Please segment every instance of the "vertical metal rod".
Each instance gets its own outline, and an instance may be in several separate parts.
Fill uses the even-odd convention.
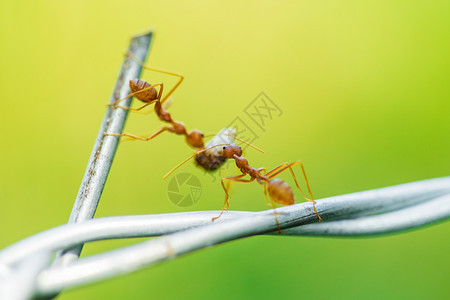
[[[68,222],[69,223],[79,223],[93,218],[110,169],[120,139],[116,137],[103,136],[105,132],[116,133],[121,133],[129,110],[108,108],[103,120],[83,179]],[[117,82],[110,100],[110,103],[127,96],[130,92],[128,84],[129,80],[139,78],[142,68],[138,63],[126,56],[123,63]],[[145,61],[149,49],[152,33],[148,33],[132,38],[128,51],[130,53],[140,61]],[[81,252],[83,245],[58,253],[53,265],[65,265],[78,258]],[[128,107],[131,103],[131,97],[120,104]],[[103,105],[101,102],[97,105]]]

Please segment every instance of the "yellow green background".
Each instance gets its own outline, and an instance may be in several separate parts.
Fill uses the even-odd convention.
[[[150,65],[183,73],[187,79],[174,95],[170,111],[175,119],[183,121],[189,129],[197,128],[212,134],[230,123],[237,116],[245,116],[243,109],[263,90],[285,113],[269,122],[264,133],[255,127],[259,137],[254,143],[267,152],[263,155],[250,149],[244,154],[253,166],[271,168],[285,161],[303,160],[315,197],[319,198],[448,175],[450,168],[449,39],[450,13],[448,1],[155,1],[7,1],[0,1],[0,163],[0,248],[41,231],[67,222],[81,180],[130,38],[151,26],[155,32],[148,61]],[[125,276],[63,293],[59,299],[194,298],[296,298],[333,299],[365,298],[386,299],[443,299],[449,296],[450,257],[450,223],[441,223],[421,230],[375,238],[349,238],[255,237],[211,248]],[[162,175],[193,152],[180,136],[166,134],[149,143],[131,142],[120,145],[95,217],[219,209],[223,202],[223,192],[219,184],[192,165],[185,165],[182,170],[198,176],[202,180],[203,194],[198,203],[190,208],[179,208],[168,200]],[[236,185],[232,190],[231,210],[266,210],[260,185]],[[150,133],[161,126],[154,115],[132,115],[127,119],[126,130],[133,133]],[[91,243],[84,248],[83,257],[139,241],[128,240]],[[151,82],[175,83],[172,78],[148,72],[142,76]],[[222,176],[238,174],[232,165]],[[282,178],[292,182],[287,173]]]

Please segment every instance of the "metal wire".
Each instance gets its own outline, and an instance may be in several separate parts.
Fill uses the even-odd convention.
[[[129,110],[117,109],[109,107],[102,122],[89,162],[70,216],[68,223],[79,223],[93,218],[115,154],[119,140],[118,138],[105,137],[103,133],[110,132],[121,133]],[[123,63],[117,82],[110,100],[110,103],[127,96],[130,92],[128,84],[129,80],[139,78],[142,69],[141,65],[126,56]],[[148,33],[135,37],[131,40],[128,52],[141,61],[145,61],[148,51],[152,35],[149,31]],[[81,252],[83,244],[79,244],[76,248],[70,249],[62,253],[58,253],[54,262],[58,265],[65,265],[78,258]],[[128,107],[131,102],[131,97],[120,104]]]
[[[323,207],[327,202],[342,201],[356,197],[358,203],[353,206],[354,211],[361,207],[361,202],[371,194],[377,195],[376,201],[371,201],[372,205],[377,205],[375,209],[358,211],[359,217],[355,218],[353,213],[339,216],[340,220],[318,223],[291,228],[281,231],[283,235],[349,236],[362,236],[375,234],[390,233],[417,227],[444,219],[450,216],[450,177],[442,178],[412,183],[381,189],[322,199],[318,201],[318,207]],[[0,264],[9,265],[14,265],[34,253],[42,251],[52,252],[61,249],[66,249],[87,242],[108,239],[157,236],[164,235],[213,223],[211,219],[219,214],[218,210],[207,212],[195,212],[149,215],[107,217],[91,220],[78,224],[67,224],[40,233],[25,239],[3,250],[0,254]],[[243,217],[256,216],[260,213],[230,211],[215,222],[222,222]],[[409,191],[409,198],[400,199],[397,195],[403,190]],[[399,210],[392,212],[388,212],[394,204]],[[309,203],[296,204],[307,208]],[[378,215],[365,216],[370,212]]]
[[[102,239],[159,235],[175,232],[166,236],[136,245],[85,258],[67,266],[55,267],[43,271],[37,278],[35,292],[41,295],[48,295],[65,288],[90,283],[133,271],[177,256],[213,245],[257,234],[273,234],[277,227],[273,210],[259,212],[230,212],[217,222],[212,222],[211,217],[216,216],[218,212],[201,212],[155,215],[110,217],[93,220],[78,224],[71,224],[58,227],[31,237],[5,249],[0,254],[0,263],[9,266],[17,264],[38,253],[52,251],[62,248],[71,247],[75,244]],[[446,177],[322,199],[318,201],[316,207],[324,222],[318,223],[310,202],[275,209],[283,235],[349,236],[388,233],[403,230],[450,218],[450,177]]]
[[[450,217],[450,193],[446,195],[403,209],[397,211],[349,220],[342,220],[331,222],[305,225],[284,230],[283,234],[287,235],[306,236],[364,236],[377,235],[389,233],[393,233],[410,229],[416,229],[421,226],[444,220]]]
[[[35,282],[36,278],[41,271],[47,267],[50,261],[50,253],[45,251],[36,252],[31,256],[26,257],[17,264],[13,270],[7,268],[7,273],[1,274],[0,281],[0,299],[16,300],[29,299],[35,294]]]

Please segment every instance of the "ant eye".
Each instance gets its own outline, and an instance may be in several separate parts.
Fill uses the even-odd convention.
[[[201,133],[201,136],[204,137],[204,135],[205,134]]]
[[[224,146],[223,149],[224,151],[226,148],[226,146]]]

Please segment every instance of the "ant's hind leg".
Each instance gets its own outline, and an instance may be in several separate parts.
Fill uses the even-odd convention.
[[[267,200],[268,195],[267,188],[267,183],[264,183],[264,187],[262,188],[264,188],[265,202],[267,206],[273,209],[275,209],[275,207],[272,200],[271,199],[271,203],[270,204]]]
[[[312,194],[303,164],[299,161],[295,161],[294,163],[288,164],[286,163],[279,166],[273,170],[267,173],[266,176],[270,173],[269,179],[270,177],[270,179],[283,172],[289,168],[290,172],[294,179],[296,185],[302,195],[307,201],[312,202],[314,211],[319,221],[319,222],[323,220],[322,219],[318,213],[315,206],[316,202],[313,198]],[[305,181],[306,185],[310,198],[307,198],[306,196],[300,187],[297,180],[292,168],[295,165],[300,165],[301,170]],[[274,170],[278,170],[274,173],[273,172]]]
[[[151,71],[157,72],[174,76],[178,77],[178,81],[177,82],[165,96],[161,99],[161,103],[163,104],[173,93],[181,84],[184,79],[184,76],[178,73],[176,73],[164,70],[151,67],[148,66],[134,57],[132,53],[128,52],[127,51],[126,56],[127,56],[139,64],[145,69]]]
[[[268,176],[269,176],[283,167],[287,166],[288,165],[290,164],[286,162],[282,164],[281,164],[268,172],[263,175]]]
[[[267,193],[268,195],[267,188],[267,184],[265,181],[264,186],[265,201],[267,206],[273,209],[274,212],[273,212],[275,220],[277,226],[278,234],[281,234],[281,228],[277,218],[278,214],[275,210],[276,206],[276,205],[272,199],[271,197],[270,200],[270,204],[267,200]]]
[[[293,177],[297,187],[300,191],[305,199],[309,201],[311,201],[313,198],[312,194],[306,174],[303,165],[300,161],[296,161],[290,164],[286,163],[284,163],[267,173],[266,176],[270,175],[269,178],[271,179],[288,169],[289,169]],[[308,191],[309,195],[311,199],[307,198],[306,196],[301,189],[299,185],[295,175],[292,169],[292,166],[296,165],[300,165]],[[276,171],[275,173],[273,172]]]

